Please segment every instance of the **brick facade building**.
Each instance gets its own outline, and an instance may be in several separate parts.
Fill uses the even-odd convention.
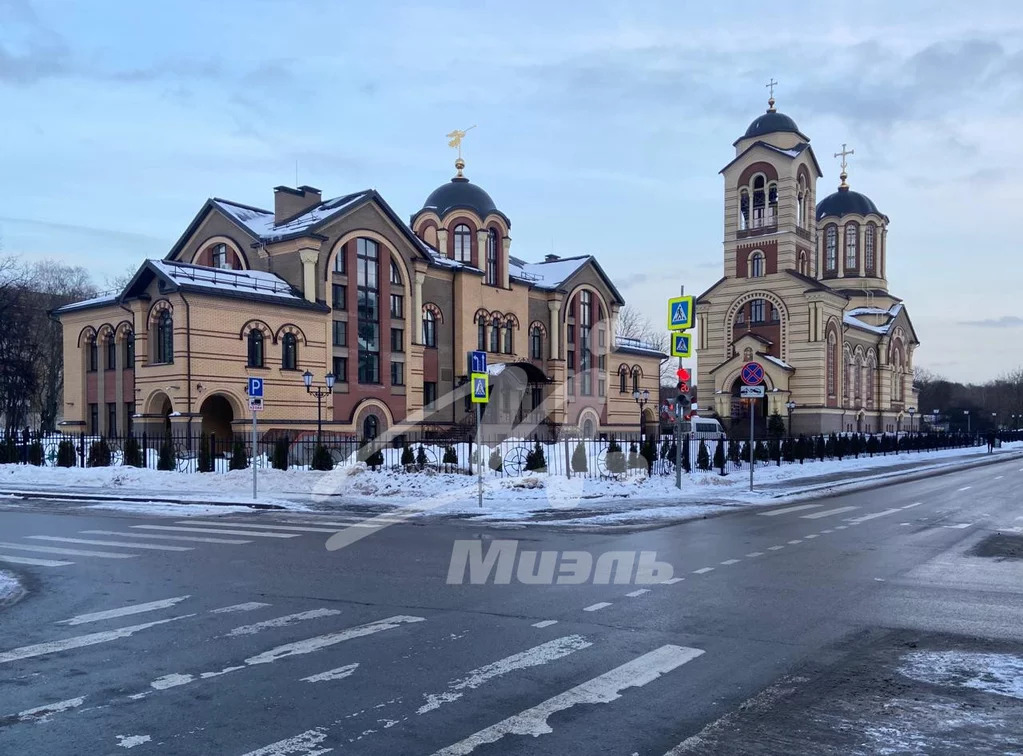
[[[659,367],[664,355],[646,345],[615,341],[616,318],[624,300],[593,257],[557,258],[529,264],[511,253],[511,222],[485,191],[464,177],[459,159],[457,176],[436,189],[406,225],[374,189],[323,201],[319,189],[276,187],[272,211],[215,198],[207,201],[163,260],[147,260],[121,293],[61,307],[55,314],[63,324],[65,368],[64,429],[111,434],[173,430],[227,434],[251,422],[245,390],[247,376],[264,378],[266,406],[260,418],[262,429],[296,434],[316,427],[317,403],[302,381],[307,370],[321,386],[329,372],[337,380],[324,408],[324,431],[364,437],[411,427],[444,433],[465,431],[474,424],[467,397],[466,351],[480,349],[489,352],[492,397],[483,422],[493,434],[576,432],[587,435],[638,430],[641,414],[632,392],[647,390],[654,399],[643,420],[654,426]]]

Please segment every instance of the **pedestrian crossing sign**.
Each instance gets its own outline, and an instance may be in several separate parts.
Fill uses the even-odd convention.
[[[691,296],[681,296],[668,299],[668,330],[675,331],[691,329],[693,327],[694,311],[694,298]]]
[[[692,338],[690,333],[685,331],[675,331],[671,333],[671,357],[690,358],[692,355]]]
[[[489,396],[489,376],[485,373],[471,373],[472,397],[472,403],[487,403]]]

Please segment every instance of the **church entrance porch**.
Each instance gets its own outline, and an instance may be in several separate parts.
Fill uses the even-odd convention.
[[[748,435],[750,413],[754,412],[754,434],[759,437],[766,434],[769,402],[767,398],[754,400],[740,398],[741,387],[745,385],[739,378],[733,382],[730,392],[731,398],[731,410],[729,428],[733,436],[737,435],[742,436]]]

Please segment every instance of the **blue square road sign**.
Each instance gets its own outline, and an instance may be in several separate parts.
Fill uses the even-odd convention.
[[[248,396],[254,398],[263,398],[263,379],[255,377],[248,377]]]

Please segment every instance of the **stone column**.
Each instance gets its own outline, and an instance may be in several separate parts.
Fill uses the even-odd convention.
[[[560,329],[561,327],[559,313],[561,306],[561,300],[551,300],[547,302],[550,313],[550,359],[560,359]]]
[[[448,233],[447,229],[438,227],[437,232],[438,246],[438,251],[442,257],[449,257],[449,253],[447,241],[448,239]]]
[[[305,249],[300,251],[299,255],[303,268],[303,275],[304,297],[307,301],[315,303],[317,298],[316,293],[316,265],[318,258],[318,251],[310,249]]]
[[[862,277],[865,275],[865,246],[866,224],[858,224],[858,268],[859,276]]]
[[[100,340],[100,335],[98,332],[95,341],[97,353],[96,373],[97,377],[96,384],[97,427],[89,430],[99,435],[106,435],[105,378],[106,371],[105,358],[105,342]]]
[[[125,341],[123,339],[119,342],[115,340],[115,368],[114,372],[115,390],[115,415],[118,433],[124,436],[127,430],[127,417],[124,410],[124,398],[123,393],[124,379],[123,372],[125,367],[124,356]]]
[[[486,275],[487,263],[486,250],[488,233],[487,229],[481,229],[477,231],[477,265]],[[484,281],[487,281],[485,276]]]
[[[505,236],[502,240],[502,255],[500,268],[501,282],[501,286],[506,289],[510,287],[510,274],[509,270],[510,262],[510,253],[511,237]]]
[[[413,319],[410,343],[422,344],[422,329],[421,325],[422,319],[423,295],[423,287],[426,275],[425,271],[421,271],[417,269],[414,274],[415,276],[415,282],[413,292],[412,313]]]

